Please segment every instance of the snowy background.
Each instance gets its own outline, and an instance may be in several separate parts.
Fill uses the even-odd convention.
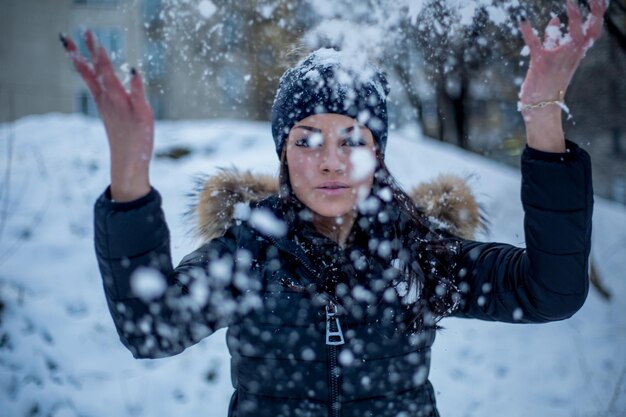
[[[108,183],[108,153],[104,129],[96,118],[51,114],[23,118],[12,124],[0,124],[1,172],[10,172],[1,192],[0,262],[0,416],[225,416],[231,391],[228,354],[225,344],[225,334],[222,330],[176,357],[157,360],[134,360],[119,341],[105,303],[93,247],[92,204]],[[593,254],[604,282],[614,295],[607,303],[592,289],[585,306],[570,320],[543,325],[511,325],[447,318],[434,346],[431,377],[442,416],[618,417],[626,415],[626,255],[626,208],[597,198],[594,217]],[[218,120],[202,122],[157,122],[155,155],[168,152],[179,146],[193,151],[182,159],[155,158],[151,172],[152,182],[164,196],[164,208],[171,229],[174,260],[178,261],[198,244],[187,231],[193,226],[181,215],[187,210],[194,174],[210,174],[221,166],[234,166],[260,173],[277,174],[277,161],[268,123],[235,120]],[[470,181],[492,224],[490,233],[479,238],[523,245],[522,213],[519,197],[520,175],[516,170],[421,136],[417,128],[391,132],[387,155],[388,164],[406,189],[445,171],[471,176]]]

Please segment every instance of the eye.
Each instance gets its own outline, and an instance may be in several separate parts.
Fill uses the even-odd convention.
[[[315,148],[321,146],[323,142],[323,135],[315,133],[310,136],[305,136],[300,138],[295,141],[295,146],[307,148]]]
[[[306,147],[306,148],[310,147],[310,140],[308,137],[304,137],[295,141],[295,146],[302,147]]]
[[[357,147],[366,145],[366,143],[365,139],[359,136],[353,136],[355,135],[342,139],[342,146]]]

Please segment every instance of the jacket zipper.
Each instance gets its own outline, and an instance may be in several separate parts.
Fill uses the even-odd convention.
[[[290,249],[286,247],[275,239],[274,237],[270,236],[265,236],[265,238],[269,240],[276,247],[284,250],[293,256],[296,257],[305,268],[309,275],[309,279],[313,281],[315,280],[316,273],[314,269],[310,265],[309,261],[304,257]]]
[[[340,376],[340,369],[338,365],[338,346],[344,344],[345,342],[339,318],[337,315],[337,308],[331,300],[325,307],[326,311],[326,342],[328,355],[329,359],[327,363],[328,367],[329,383],[329,408],[328,413],[329,417],[339,417],[341,413],[341,404],[339,400]]]
[[[329,404],[328,417],[340,417],[341,413],[341,404],[339,400],[340,374],[340,369],[338,363],[338,346],[346,343],[337,313],[337,307],[331,300],[325,307],[326,311],[326,343],[329,360],[327,363],[329,379]],[[316,272],[310,265],[308,259],[295,252],[288,249],[271,236],[265,236],[269,241],[277,247],[287,251],[298,259],[310,275],[310,279],[315,279]]]

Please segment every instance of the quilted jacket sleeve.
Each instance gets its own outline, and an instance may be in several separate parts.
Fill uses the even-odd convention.
[[[588,291],[588,260],[591,243],[591,226],[593,199],[590,158],[588,154],[572,142],[568,141],[566,153],[548,153],[526,147],[522,156],[522,179],[521,196],[524,213],[525,249],[499,243],[484,243],[472,241],[462,241],[459,271],[462,289],[466,292],[461,309],[456,312],[456,316],[508,322],[537,323],[566,319],[571,316],[584,304]]]
[[[183,259],[180,265],[174,269],[171,261],[169,232],[161,206],[161,197],[154,188],[147,196],[135,201],[124,203],[111,202],[109,189],[95,203],[95,247],[107,303],[122,343],[138,358],[153,358],[173,355],[196,343],[219,328],[227,326],[235,318],[234,309],[229,307],[238,303],[227,303],[242,294],[232,284],[231,276],[242,264],[237,262],[236,236],[232,232],[203,246]]]

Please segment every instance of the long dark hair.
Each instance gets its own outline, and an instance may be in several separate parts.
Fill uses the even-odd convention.
[[[389,230],[393,230],[398,244],[392,254],[381,258],[400,270],[400,282],[404,289],[405,295],[400,294],[405,303],[407,312],[404,322],[408,329],[416,329],[426,327],[436,327],[436,323],[442,318],[450,314],[458,305],[461,299],[461,295],[455,279],[460,247],[459,239],[445,231],[436,228],[398,183],[387,167],[382,153],[376,152],[377,163],[372,189],[369,198],[377,201],[372,212],[360,210],[354,225],[362,225],[364,219],[372,238],[383,242],[382,235],[388,238]],[[293,193],[290,182],[285,148],[280,157],[279,197],[288,222],[300,216],[304,206]],[[341,305],[343,301],[334,294],[325,294]],[[385,217],[395,219],[394,227],[390,227]]]

